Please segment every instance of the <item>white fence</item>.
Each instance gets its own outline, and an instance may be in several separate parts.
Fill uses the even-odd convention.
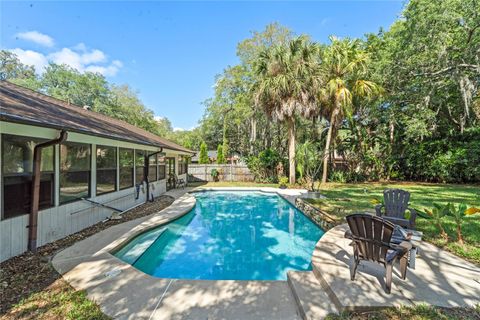
[[[217,169],[219,173],[218,180],[221,181],[253,181],[254,177],[246,165],[242,164],[188,164],[188,178],[189,182],[200,181],[213,181],[211,174],[212,169]]]

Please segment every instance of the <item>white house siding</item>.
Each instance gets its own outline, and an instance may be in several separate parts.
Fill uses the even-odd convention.
[[[24,215],[1,221],[0,222],[0,262],[5,260],[11,257],[21,254],[27,250],[28,235],[28,231],[27,227],[28,223],[28,215]]]
[[[113,210],[97,206],[82,200],[60,205],[58,192],[59,180],[59,154],[57,145],[55,155],[55,182],[54,207],[39,211],[38,222],[37,245],[41,246],[69,235],[95,224],[111,216]],[[27,251],[29,215],[20,216],[0,221],[0,262]],[[146,187],[145,183],[140,188],[139,197],[135,200],[137,188],[133,187],[98,196],[93,196],[88,199],[122,210],[129,209],[145,202],[146,196]],[[4,133],[51,139],[58,137],[58,130],[10,123],[0,122],[0,133]],[[94,145],[103,145],[146,150],[154,152],[159,150],[158,148],[74,133],[69,133],[68,141],[87,143]],[[150,192],[156,197],[166,192],[166,179],[151,182]],[[94,171],[95,165],[92,161],[91,193],[95,194],[95,176]],[[165,149],[168,156],[175,156],[177,159],[176,164],[178,173],[178,154],[187,154]],[[186,173],[178,177],[186,179]],[[2,191],[0,182],[0,195]]]

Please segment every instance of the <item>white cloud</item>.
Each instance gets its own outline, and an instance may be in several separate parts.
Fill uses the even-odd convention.
[[[18,48],[17,48],[10,50],[10,51],[17,55],[18,59],[24,64],[34,66],[35,70],[39,73],[43,72],[44,68],[46,67],[48,63],[48,59],[41,53],[35,51],[29,50],[25,50]]]
[[[25,50],[18,48],[11,50],[13,52],[17,55],[20,61],[25,64],[34,66],[37,73],[43,73],[45,66],[50,62],[67,65],[81,72],[90,72],[99,73],[105,76],[115,76],[123,66],[123,63],[119,60],[114,60],[110,62],[106,54],[102,51],[98,49],[93,49],[89,50],[85,44],[80,43],[75,46],[70,48],[65,48],[46,54],[40,52],[29,50]]]
[[[79,43],[73,47],[71,48],[78,51],[83,51],[83,52],[87,51],[87,48],[85,44],[83,43]]]
[[[172,129],[174,130],[172,131],[176,132],[185,131],[185,129],[178,127],[176,127]]]
[[[33,42],[40,45],[48,47],[52,47],[54,46],[54,42],[53,38],[45,34],[43,34],[37,31],[29,31],[27,32],[18,33],[17,32],[16,37],[20,39]]]
[[[107,66],[103,66],[93,65],[89,66],[84,70],[86,71],[95,73],[99,73],[105,76],[114,76],[118,73],[119,69],[119,67],[115,65],[113,63]]]
[[[83,73],[84,70],[84,66],[82,62],[81,55],[78,53],[68,48],[64,48],[59,51],[52,53],[48,55],[48,60],[53,62],[57,64],[64,64],[76,69]]]
[[[105,76],[115,76],[123,65],[121,61],[117,60],[113,60],[110,64],[106,65],[99,64],[107,62],[107,56],[101,50],[95,49],[88,51],[87,47],[82,43],[74,47],[73,50],[69,48],[63,48],[62,50],[53,53],[48,56],[49,60],[58,64],[65,64],[82,72],[88,71],[89,72],[99,73]]]
[[[102,51],[98,49],[89,49],[84,43],[80,43],[75,46],[70,48],[65,48],[45,54],[37,51],[29,50],[18,48],[9,50],[17,55],[20,61],[25,64],[34,66],[37,73],[43,73],[49,61],[58,64],[64,64],[77,70],[80,72],[96,72],[108,77],[115,76],[123,66],[123,63],[119,60],[115,60],[109,61],[108,56]]]
[[[97,63],[105,62],[107,59],[106,55],[101,51],[97,49],[95,49],[90,52],[85,52],[85,53],[81,55],[81,59],[84,64]]]

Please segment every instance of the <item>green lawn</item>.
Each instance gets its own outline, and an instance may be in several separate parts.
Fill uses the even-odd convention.
[[[480,185],[458,185],[415,183],[378,183],[344,184],[330,183],[320,188],[321,192],[327,199],[310,200],[312,204],[342,220],[346,215],[356,212],[375,212],[374,205],[370,202],[372,198],[381,199],[383,190],[387,188],[400,188],[411,192],[410,206],[421,212],[426,208],[431,208],[433,202],[444,204],[449,202],[458,203],[464,203],[470,206],[480,207]],[[462,227],[466,244],[462,247],[456,243],[455,224],[451,218],[445,218],[444,223],[445,228],[451,239],[447,244],[440,236],[437,228],[429,221],[417,216],[417,229],[424,232],[424,239],[471,261],[480,264],[480,214],[468,217]]]
[[[107,320],[111,318],[102,313],[99,306],[94,302],[88,299],[85,291],[75,291],[64,279],[59,279],[51,285],[40,292],[34,293],[27,298],[22,300],[4,315],[5,318],[0,317],[0,319],[20,319],[53,320],[67,319],[68,320],[88,320],[92,319],[99,320]]]
[[[433,306],[429,306],[421,304],[413,307],[388,308],[380,310],[365,312],[361,312],[357,313],[353,312],[345,312],[341,314],[332,314],[326,317],[329,320],[399,320],[405,319],[426,320],[448,320],[452,319],[465,320],[472,320],[479,319],[480,315],[480,306],[460,308],[442,308]]]

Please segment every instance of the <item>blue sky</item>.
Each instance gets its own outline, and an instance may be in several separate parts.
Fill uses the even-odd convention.
[[[102,2],[85,1],[81,2],[10,2],[0,1],[1,10],[0,35],[0,48],[14,50],[24,61],[35,65],[40,70],[47,60],[66,63],[80,69],[104,73],[109,81],[119,84],[126,83],[138,91],[143,102],[159,116],[167,116],[175,128],[193,128],[203,114],[204,108],[201,103],[213,94],[214,77],[226,67],[237,63],[236,44],[249,36],[251,31],[261,31],[268,23],[277,22],[290,28],[297,34],[306,33],[318,42],[327,42],[329,35],[360,37],[369,32],[377,32],[380,27],[388,28],[401,12],[404,1],[371,1],[263,2]]]

